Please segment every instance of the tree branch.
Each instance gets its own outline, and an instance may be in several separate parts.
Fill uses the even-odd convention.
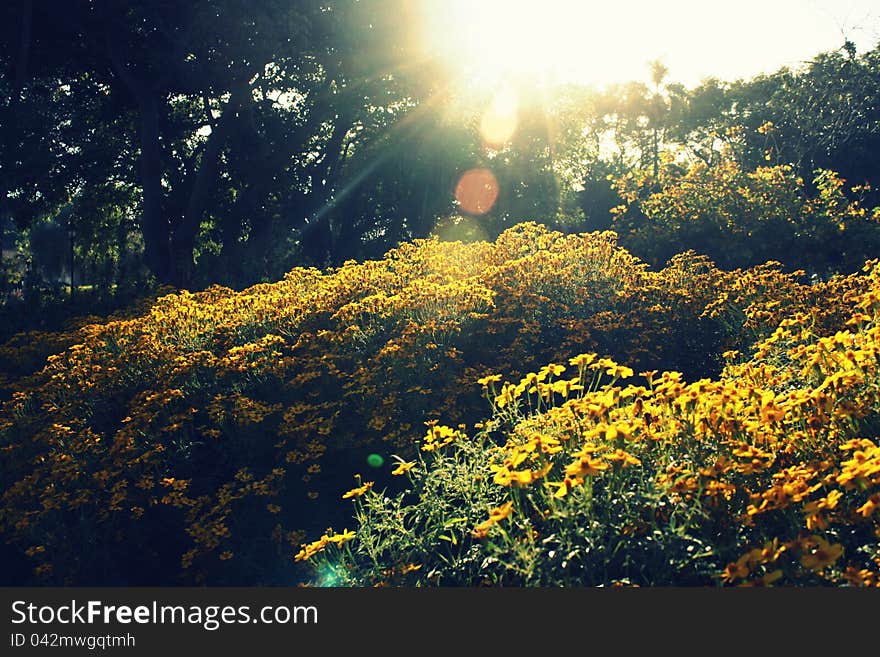
[[[130,72],[125,64],[121,59],[119,55],[116,43],[105,25],[104,35],[107,54],[113,70],[123,83],[136,98],[140,100],[143,96],[143,82],[139,80]]]

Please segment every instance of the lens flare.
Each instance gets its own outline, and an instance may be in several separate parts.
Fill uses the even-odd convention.
[[[465,172],[460,179],[455,190],[455,198],[464,212],[475,215],[482,215],[489,211],[494,205],[498,197],[499,187],[496,177],[490,170],[483,168],[474,168]]]
[[[516,95],[510,88],[497,93],[481,117],[480,132],[486,145],[495,148],[499,148],[509,142],[516,130],[518,122],[518,104]]]
[[[317,571],[315,579],[317,586],[325,588],[333,588],[341,585],[342,579],[334,566],[328,563],[327,563],[320,566]]]

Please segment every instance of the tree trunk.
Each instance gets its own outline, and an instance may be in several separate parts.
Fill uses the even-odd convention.
[[[14,125],[16,115],[25,83],[28,77],[32,42],[33,0],[24,0],[22,9],[18,55],[15,62],[13,83],[9,103],[5,117],[0,116],[0,120],[6,119],[9,125]],[[12,214],[8,197],[9,191],[6,185],[0,182],[0,303],[5,296],[7,281],[3,270],[5,241],[4,225],[7,219],[12,220]],[[14,147],[10,144],[3,144],[10,153]],[[4,168],[0,164],[0,172]]]
[[[162,174],[161,151],[159,136],[159,104],[155,94],[145,93],[137,93],[141,118],[140,133],[141,146],[140,169],[143,198],[142,207],[141,229],[144,240],[146,265],[161,283],[172,283],[172,270],[170,240],[170,224],[162,209],[163,194],[161,180]]]
[[[105,32],[106,52],[115,73],[135,100],[138,107],[140,121],[139,132],[141,150],[139,162],[142,192],[142,202],[140,227],[144,242],[144,254],[146,265],[160,283],[171,283],[170,222],[163,212],[162,163],[159,120],[160,116],[160,99],[164,100],[158,85],[151,84],[135,76],[120,56],[117,49],[116,36],[108,26]]]
[[[653,132],[652,155],[652,162],[653,176],[656,182],[659,175],[659,144],[658,131],[657,127],[654,127]]]
[[[269,253],[272,246],[272,217],[263,205],[270,192],[274,181],[271,175],[266,175],[252,182],[242,191],[236,202],[234,213],[242,221],[249,220],[250,228],[247,242],[243,245],[237,241],[227,247],[225,242],[223,249],[226,256],[231,259],[238,258],[247,262],[248,271],[239,269],[239,275],[242,283],[257,281],[269,273],[270,263]]]
[[[194,268],[193,254],[201,225],[208,203],[211,191],[216,189],[220,165],[220,155],[226,142],[230,126],[242,110],[244,101],[252,92],[249,84],[243,83],[233,88],[232,94],[224,109],[220,119],[215,122],[201,156],[186,208],[179,222],[174,228],[172,235],[171,248],[173,259],[173,280],[178,286],[185,287],[191,285]]]
[[[122,216],[116,228],[117,260],[117,268],[115,274],[116,289],[115,294],[121,296],[121,292],[129,276],[128,267],[128,224],[124,216]]]

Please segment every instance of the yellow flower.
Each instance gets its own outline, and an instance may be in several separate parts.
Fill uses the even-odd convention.
[[[402,475],[412,468],[417,464],[414,460],[410,462],[400,462],[396,468],[390,473],[393,475]]]
[[[308,544],[304,544],[299,552],[294,557],[295,561],[299,561],[308,560],[323,550],[329,542],[326,536],[322,536],[320,539]]]
[[[539,377],[543,379],[540,375],[545,372],[551,376],[558,376],[562,374],[566,370],[565,366],[551,363],[543,368],[539,374]]]
[[[630,437],[632,433],[632,428],[626,422],[618,422],[615,424],[609,425],[605,433],[606,440],[610,442],[615,442],[621,439],[626,439]]]
[[[838,560],[843,555],[843,546],[839,544],[829,544],[824,538],[814,535],[803,541],[802,544],[806,551],[802,554],[800,561],[803,566],[811,570],[817,571],[822,569]]]
[[[622,467],[627,467],[631,465],[636,466],[640,466],[641,462],[638,458],[621,449],[617,449],[613,452],[602,456],[607,460],[615,462],[620,462]]]
[[[481,539],[486,537],[491,527],[497,524],[508,517],[513,512],[513,502],[509,501],[499,507],[490,511],[489,518],[485,521],[475,526],[471,533],[474,538]]]
[[[865,518],[871,517],[877,509],[880,509],[880,493],[875,493],[869,497],[867,501],[855,511],[860,515]]]
[[[843,576],[851,585],[861,587],[880,587],[880,575],[867,569],[858,569],[853,566],[849,566]]]
[[[563,481],[557,484],[557,488],[553,495],[554,498],[561,499],[565,497],[570,491],[572,487],[578,483],[582,483],[582,480],[565,477]]]
[[[644,377],[649,383],[652,383],[654,378],[658,372],[657,370],[645,370],[647,371],[640,372],[640,376]]]
[[[169,487],[176,491],[181,491],[187,488],[190,480],[181,480],[170,477],[165,477],[160,480],[160,483],[163,485]]]
[[[629,378],[633,376],[634,372],[631,368],[614,363],[606,369],[606,373],[611,376],[615,377],[624,378]]]
[[[599,459],[593,459],[588,456],[584,456],[565,467],[565,474],[571,477],[596,476],[610,467],[608,463]]]
[[[511,471],[509,473],[509,483],[513,483],[522,486],[528,486],[544,477],[549,471],[552,466],[548,465],[537,470]]]
[[[489,517],[492,521],[497,523],[511,515],[513,508],[513,501],[509,501],[497,508],[490,511]]]
[[[592,363],[596,359],[596,354],[588,353],[584,353],[570,359],[569,362],[570,365],[580,368],[585,367]]]
[[[356,532],[345,529],[341,534],[336,534],[330,535],[326,537],[328,542],[333,543],[338,547],[347,542],[351,540],[356,536]]]
[[[374,482],[367,482],[363,485],[355,488],[348,491],[342,495],[342,499],[347,499],[362,496],[369,490],[374,486]]]
[[[494,402],[499,408],[503,408],[513,403],[524,391],[524,386],[521,390],[520,386],[515,386],[509,383],[505,382],[503,386],[500,394],[495,397]]]
[[[434,451],[442,447],[451,443],[455,439],[462,436],[461,432],[453,429],[447,426],[438,426],[432,424],[427,431],[425,438],[425,443],[421,449],[425,451]]]
[[[473,537],[478,539],[482,539],[487,537],[489,531],[494,524],[490,521],[485,521],[475,526],[471,533]]]
[[[750,569],[748,565],[748,554],[742,556],[734,563],[729,563],[725,568],[722,578],[725,582],[731,583],[739,579],[745,579],[750,573]]]

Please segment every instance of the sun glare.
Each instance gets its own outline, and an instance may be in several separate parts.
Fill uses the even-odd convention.
[[[429,5],[425,40],[428,47],[460,72],[478,80],[494,80],[518,76],[549,78],[553,80],[565,79],[576,68],[582,66],[584,27],[596,19],[596,10],[592,3],[551,0],[522,2],[507,0],[488,0],[477,2],[470,0],[452,0],[448,2],[436,2]]]
[[[487,146],[495,148],[502,146],[510,140],[516,130],[518,119],[518,101],[516,92],[511,89],[502,89],[496,93],[491,102],[482,115],[480,126],[480,132]]]
[[[445,63],[450,72],[471,84],[489,86],[514,78],[537,84],[576,83],[602,86],[633,80],[650,81],[649,62],[659,59],[667,66],[673,79],[691,86],[710,76],[728,79],[748,77],[787,66],[796,66],[820,51],[840,48],[844,33],[859,42],[862,49],[873,47],[880,21],[875,9],[866,14],[869,2],[850,0],[827,2],[796,0],[741,0],[737,3],[678,0],[651,2],[639,0],[422,0],[421,40],[430,55]]]

